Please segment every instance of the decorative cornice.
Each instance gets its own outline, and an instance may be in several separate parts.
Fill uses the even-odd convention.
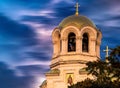
[[[48,76],[59,76],[60,72],[60,70],[58,69],[53,69],[51,70],[44,75]]]
[[[45,76],[59,76],[59,74],[45,74]]]
[[[50,68],[56,67],[56,66],[60,65],[73,64],[83,64],[87,63],[87,61],[79,60],[69,60],[65,61],[60,61],[50,65]]]
[[[85,56],[96,57],[95,55],[91,55],[88,53],[79,53],[76,52],[72,53],[68,53],[60,55],[61,56],[67,56],[80,55]]]
[[[91,55],[88,53],[80,53],[75,52],[71,53],[67,53],[58,55],[57,56],[52,58],[53,59],[55,59],[61,56],[68,56],[79,55],[92,57],[98,57],[95,55]]]

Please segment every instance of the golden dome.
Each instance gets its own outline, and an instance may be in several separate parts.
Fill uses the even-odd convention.
[[[68,26],[76,26],[77,28],[81,28],[85,26],[90,26],[96,28],[95,24],[89,19],[87,17],[80,15],[72,15],[70,16],[66,17],[68,18],[63,19],[63,20],[59,25],[60,28],[64,28]]]

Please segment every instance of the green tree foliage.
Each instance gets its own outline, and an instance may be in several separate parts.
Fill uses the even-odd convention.
[[[119,88],[120,85],[118,81],[118,83],[116,82],[112,82],[108,81],[110,82],[100,83],[96,80],[92,80],[88,78],[87,79],[83,80],[85,81],[79,82],[71,86],[70,88]]]
[[[113,77],[117,79],[114,81],[119,81],[120,83],[120,46],[119,46],[113,49],[112,50],[109,57],[108,58],[109,63],[112,69]]]
[[[86,63],[87,67],[86,68],[86,72],[87,70],[89,75],[90,74],[94,76],[95,78],[94,80],[88,79],[83,80],[85,81],[79,82],[78,83],[73,85],[73,86],[70,87],[73,88],[120,88],[120,46],[117,47],[113,49],[111,49],[110,56],[106,58],[107,61],[98,60],[93,62],[90,62]]]
[[[92,85],[94,81],[88,78],[87,79],[83,80],[85,81],[79,82],[76,84],[71,86],[71,88],[92,88]]]

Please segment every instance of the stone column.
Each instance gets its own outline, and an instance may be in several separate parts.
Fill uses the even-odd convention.
[[[53,41],[53,56],[54,58],[57,54],[57,48],[56,50],[57,45],[57,41]]]
[[[81,53],[82,51],[82,37],[78,36],[76,39],[76,51],[77,53]]]
[[[101,42],[99,41],[95,41],[97,42],[96,45],[96,54],[99,58],[100,56],[100,46]]]
[[[89,48],[91,56],[92,55],[96,55],[96,47],[95,49],[96,45],[96,39],[92,38],[91,37],[89,44]]]
[[[63,38],[61,39],[62,43],[62,49],[61,54],[66,54],[67,52],[68,45],[67,44],[67,39],[65,38]]]

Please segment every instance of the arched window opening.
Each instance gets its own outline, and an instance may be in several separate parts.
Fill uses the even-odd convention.
[[[76,51],[76,35],[73,33],[69,33],[68,38],[68,52],[75,51]]]
[[[62,40],[60,40],[60,53],[62,50]]]
[[[88,52],[88,48],[89,42],[88,34],[86,33],[83,34],[82,45],[82,51],[84,52]]]

